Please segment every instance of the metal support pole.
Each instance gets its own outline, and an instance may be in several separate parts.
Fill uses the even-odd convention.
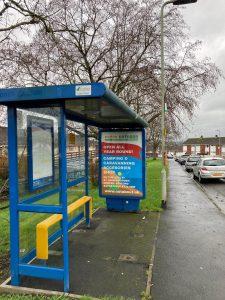
[[[165,85],[164,80],[165,76],[164,65],[164,24],[163,20],[164,14],[164,8],[167,4],[175,2],[173,1],[175,0],[171,1],[168,1],[163,4],[161,8],[160,20],[161,28],[161,120],[162,140],[162,169],[161,173],[162,187],[162,207],[166,207],[167,197],[167,185],[166,170],[165,165],[166,167],[165,146],[165,139],[166,135],[165,122]]]
[[[63,207],[62,230],[63,236],[63,251],[64,273],[64,292],[68,292],[69,290],[69,260],[68,237],[68,222],[67,205],[68,207],[67,198],[67,170],[66,147],[66,128],[65,107],[65,103],[62,103],[60,109],[60,132],[59,137],[60,137],[59,141],[60,151],[60,200],[61,204]]]
[[[85,184],[85,190],[87,197],[89,193],[88,182],[88,175],[89,177],[88,163],[89,155],[88,151],[89,153],[88,146],[88,125],[85,124],[85,175],[86,179]]]
[[[88,125],[85,124],[85,179],[86,177],[85,184],[85,192],[87,197],[89,193],[88,179],[89,175],[88,162],[89,157],[88,140]],[[85,204],[86,216],[86,223],[87,227],[90,227],[90,208],[90,202],[88,202]]]
[[[220,144],[220,136],[218,136],[219,148],[219,156],[221,156],[221,154],[220,147],[221,149]]]
[[[10,203],[10,246],[11,268],[11,284],[15,286],[19,286],[20,282],[19,273],[19,250],[20,246],[19,233],[19,213],[17,208],[18,202],[18,168],[17,145],[17,116],[15,107],[8,107],[8,143],[9,177]]]
[[[169,4],[171,3],[175,5],[182,5],[197,2],[197,0],[171,0],[164,2],[161,8],[160,18],[161,32],[161,110],[162,108],[161,117],[162,141],[162,169],[161,173],[162,183],[162,207],[165,207],[167,202],[167,190],[166,173],[165,164],[166,166],[165,147],[165,139],[166,135],[165,124],[165,109],[166,105],[165,100],[165,89],[164,76],[165,78],[164,69],[164,19],[163,21],[164,13],[164,7]]]
[[[221,139],[220,130],[216,130],[217,133],[218,131],[218,135],[219,147],[219,156],[223,155],[222,154],[221,147]]]

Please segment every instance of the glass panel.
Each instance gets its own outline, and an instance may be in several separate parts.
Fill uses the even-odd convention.
[[[67,191],[68,197],[68,205],[70,205],[72,203],[85,195],[85,183],[81,183],[79,184],[74,186],[70,188],[69,187]]]
[[[45,197],[37,201],[35,201],[35,204],[51,205],[58,205],[59,203],[60,194],[58,193],[54,193],[56,194],[53,194],[47,197]]]
[[[76,115],[98,123],[103,125],[108,124],[110,125],[123,123],[124,124],[133,124],[134,120],[125,112],[109,102],[108,102],[103,99],[99,98],[91,99],[86,98],[84,99],[66,100],[66,110],[68,113]]]
[[[85,183],[81,183],[79,184],[74,186],[68,189],[68,205],[72,204],[73,203],[77,200],[84,196],[85,194]],[[68,220],[69,218],[69,221],[75,217],[76,216],[83,211],[83,206],[81,207],[70,214]]]
[[[59,146],[58,142],[60,110],[59,107],[49,107],[45,108],[17,109],[17,124],[18,146],[18,164],[19,186],[19,200],[28,199],[33,196],[45,192],[54,188],[59,187]],[[54,201],[55,205],[59,204],[59,196],[54,194]],[[48,204],[45,197],[44,203]]]
[[[42,213],[38,213],[20,212],[20,256],[22,258],[29,256],[32,260],[33,256],[31,251],[36,248],[36,228],[37,224],[47,219],[51,214]],[[62,267],[62,243],[61,239],[56,242],[49,247],[49,257],[47,261],[47,265],[50,265],[56,267]],[[60,230],[60,222],[55,223],[57,224],[52,225],[49,229],[49,238],[53,234]],[[32,265],[42,265],[43,261],[36,259],[31,262]]]
[[[85,131],[84,126],[83,124],[72,121],[67,121],[67,171],[68,181],[72,181],[85,176]]]
[[[225,164],[225,160],[221,159],[211,159],[203,161],[203,165],[208,166],[224,166]]]
[[[199,157],[189,157],[188,160],[190,162],[196,162],[201,158]]]

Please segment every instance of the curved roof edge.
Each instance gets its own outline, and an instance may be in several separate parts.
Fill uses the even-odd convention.
[[[141,127],[148,127],[148,123],[143,119],[133,110],[121,99],[114,93],[103,83],[98,82],[96,83],[84,83],[63,85],[41,86],[33,87],[11,88],[0,89],[0,104],[5,105],[10,105],[10,103],[18,104],[23,103],[29,101],[41,101],[45,99],[45,105],[51,104],[51,100],[70,99],[77,99],[104,98],[104,100],[126,113],[133,122]],[[46,102],[48,100],[50,102]]]

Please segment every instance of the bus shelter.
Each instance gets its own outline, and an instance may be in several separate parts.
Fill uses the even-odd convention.
[[[19,286],[22,276],[35,277],[59,280],[64,281],[64,292],[69,291],[69,272],[68,231],[79,221],[84,218],[89,227],[92,214],[92,199],[89,195],[88,180],[88,155],[89,151],[88,126],[94,126],[99,128],[99,192],[101,196],[106,198],[108,210],[133,211],[138,209],[140,199],[145,199],[145,134],[144,129],[148,124],[102,83],[88,83],[54,86],[0,89],[0,104],[8,106],[8,144],[10,203],[10,245],[11,267],[11,285]],[[74,123],[79,123],[84,148],[84,152],[77,157],[68,157],[68,139],[67,128],[74,128]],[[48,264],[48,256],[49,246],[60,237],[62,238],[62,260],[59,266],[52,266]],[[69,135],[70,142],[76,146],[78,135]]]

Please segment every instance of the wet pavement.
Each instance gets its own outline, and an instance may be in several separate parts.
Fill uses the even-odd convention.
[[[169,170],[169,196],[167,208],[161,215],[159,229],[156,246],[156,252],[153,270],[152,288],[151,292],[153,300],[216,300],[225,300],[225,216],[212,202],[199,185],[194,182],[192,178],[175,162],[171,160]]]
[[[154,212],[124,213],[109,212],[103,209],[99,209],[93,216],[90,229],[87,229],[83,223],[72,231],[69,235],[69,244],[70,286],[70,292],[79,295],[89,295],[100,298],[109,295],[135,299],[141,299],[141,294],[145,294],[147,288],[150,263],[154,245],[159,214]],[[45,289],[55,291],[63,291],[63,282],[29,277],[24,277],[21,284],[25,287],[30,287],[38,289]],[[62,247],[60,240],[49,248],[51,249],[47,265],[54,267],[62,267],[62,257],[61,253]],[[34,260],[33,264],[39,263]]]

